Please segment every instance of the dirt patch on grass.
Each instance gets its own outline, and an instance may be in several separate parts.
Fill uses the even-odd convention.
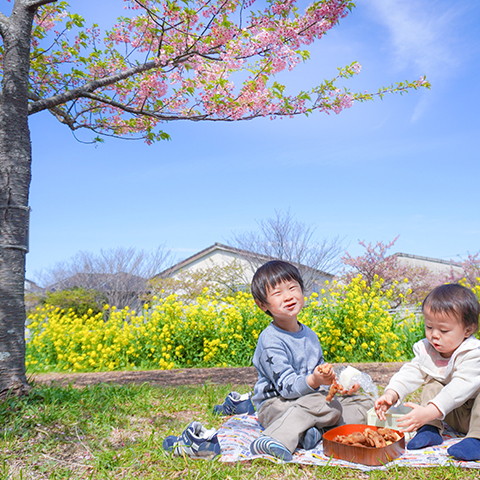
[[[141,384],[145,383],[162,386],[199,385],[207,383],[219,384],[248,385],[253,387],[257,379],[257,374],[254,367],[243,367],[241,368],[225,368],[189,369],[138,371],[63,374],[57,373],[32,375],[29,380],[35,384],[58,385],[66,385],[71,384],[76,387],[80,387],[102,383],[125,384]],[[405,362],[395,362],[391,363],[348,364],[369,374],[377,385],[385,387],[393,374],[397,372]]]

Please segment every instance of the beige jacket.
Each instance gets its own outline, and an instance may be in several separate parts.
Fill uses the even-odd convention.
[[[386,389],[393,389],[399,396],[399,403],[409,394],[413,392],[432,378],[440,382],[445,386],[431,402],[436,405],[444,417],[451,411],[460,406],[466,401],[480,393],[480,341],[471,335],[457,348],[449,359],[442,357],[430,344],[426,338],[418,342],[412,347],[415,355],[413,360],[405,365],[393,376]]]

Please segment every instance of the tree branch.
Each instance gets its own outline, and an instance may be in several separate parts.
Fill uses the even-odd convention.
[[[58,1],[59,0],[28,0],[24,2],[26,7],[31,9],[32,8],[36,9],[42,6],[50,3],[54,3]]]
[[[169,121],[186,120],[193,121],[228,122],[252,120],[262,115],[260,112],[253,113],[242,118],[232,118],[228,117],[220,118],[212,118],[209,113],[185,115],[174,115],[162,114],[155,112],[134,108],[115,101],[98,96],[88,92],[86,92],[81,96],[84,98],[88,98],[93,100],[113,107],[136,116],[147,116],[162,121]],[[278,115],[285,115],[285,112],[277,111],[269,114],[273,116]],[[296,111],[288,112],[288,115],[298,115],[304,112],[294,110]]]
[[[57,107],[53,107],[49,109],[52,114],[62,123],[68,126],[72,130],[74,130],[78,127],[75,127],[75,120],[67,113]],[[28,93],[29,99],[36,101],[40,100],[39,96],[31,92]]]
[[[149,111],[147,110],[133,108],[123,104],[110,99],[106,99],[88,92],[85,92],[82,97],[91,99],[102,103],[119,109],[127,113],[138,116],[145,116],[154,118],[158,120],[164,121],[181,120],[190,120],[195,121],[208,120],[208,114],[201,114],[189,116],[177,115],[167,115]]]
[[[60,108],[56,107],[54,107],[49,110],[60,122],[66,125],[72,130],[75,130],[79,127],[75,127],[75,122],[73,118],[69,115],[61,110]]]
[[[87,97],[89,93],[93,92],[97,89],[111,85],[135,75],[156,68],[162,68],[158,61],[152,60],[113,75],[96,80],[91,81],[82,86],[73,89],[63,93],[44,99],[39,99],[29,104],[29,116],[44,110],[52,108],[78,98]],[[195,51],[190,51],[176,58],[173,62],[169,62],[169,66],[177,65],[186,61],[190,57],[198,55],[211,60],[218,60]]]
[[[155,61],[150,61],[113,75],[89,82],[84,85],[61,94],[55,95],[49,98],[36,101],[33,103],[29,104],[29,115],[60,105],[77,98],[83,97],[99,88],[114,84],[132,76],[150,70],[159,66],[159,64]]]

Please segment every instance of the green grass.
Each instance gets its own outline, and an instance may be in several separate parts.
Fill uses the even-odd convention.
[[[97,385],[81,389],[53,386],[35,386],[28,397],[8,399],[0,404],[0,480],[33,479],[164,479],[256,479],[334,479],[406,479],[411,480],[480,478],[480,472],[452,467],[423,469],[390,468],[387,472],[376,471],[366,474],[357,470],[332,467],[319,467],[293,464],[279,465],[263,460],[230,464],[170,456],[162,450],[162,440],[168,434],[178,434],[193,420],[198,420],[208,427],[219,427],[225,419],[212,416],[212,406],[221,403],[229,391],[234,389],[242,393],[248,391],[248,386],[215,385],[169,388],[155,387],[144,384],[140,386]]]

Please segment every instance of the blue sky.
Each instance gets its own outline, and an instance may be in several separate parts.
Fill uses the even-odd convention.
[[[38,272],[83,250],[92,252],[120,246],[151,250],[164,243],[180,260],[216,242],[226,243],[233,233],[257,229],[257,221],[274,216],[276,210],[292,212],[298,220],[317,227],[317,238],[340,236],[350,254],[362,253],[357,240],[387,242],[400,235],[393,251],[444,259],[457,258],[480,250],[480,231],[478,182],[480,170],[479,153],[479,37],[480,3],[476,0],[358,0],[356,9],[323,39],[311,47],[311,60],[280,78],[292,92],[313,85],[336,74],[336,68],[358,61],[363,66],[361,74],[344,84],[357,91],[374,90],[394,82],[426,75],[433,88],[356,105],[338,115],[316,115],[279,120],[262,119],[241,123],[174,123],[163,125],[173,140],[149,146],[140,142],[109,139],[97,147],[77,142],[69,131],[46,112],[30,117],[33,154],[33,174],[30,199],[31,211],[30,251],[27,257],[27,278],[35,279]],[[100,24],[107,12],[123,13],[120,0],[71,0],[71,6]]]

